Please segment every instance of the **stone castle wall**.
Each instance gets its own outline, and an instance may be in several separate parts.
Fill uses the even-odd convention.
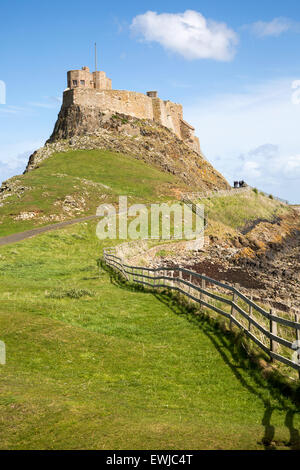
[[[153,119],[152,99],[141,93],[131,92],[123,90],[100,90],[90,89],[77,88],[64,91],[64,97],[63,104],[66,105],[76,104],[77,105],[97,107],[102,109],[104,111],[111,111],[136,117],[142,119]]]
[[[164,101],[156,96],[148,96],[138,92],[133,92],[125,90],[99,89],[78,86],[74,88],[68,89],[64,92],[63,102],[63,106],[69,106],[73,104],[81,106],[95,107],[105,111],[110,111],[128,115],[141,119],[148,119],[153,120],[172,130],[180,139],[185,141],[194,151],[200,153],[200,148],[199,139],[194,136],[194,128],[183,120],[183,111],[181,105],[168,101]]]

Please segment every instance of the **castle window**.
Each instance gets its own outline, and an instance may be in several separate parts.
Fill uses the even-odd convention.
[[[78,85],[78,81],[77,80],[73,80],[73,86],[77,86]]]
[[[84,86],[85,86],[85,80],[80,80],[80,84]]]

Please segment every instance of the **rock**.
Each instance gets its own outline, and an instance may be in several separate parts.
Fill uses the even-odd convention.
[[[227,182],[203,156],[195,152],[169,129],[151,120],[140,120],[134,117],[116,113],[112,114],[100,112],[97,108],[85,106],[72,105],[61,109],[53,132],[50,138],[42,148],[34,152],[30,157],[25,172],[30,171],[35,168],[45,159],[55,152],[64,152],[77,149],[107,149],[127,154],[156,166],[165,171],[178,176],[182,181],[200,191],[230,188]]]

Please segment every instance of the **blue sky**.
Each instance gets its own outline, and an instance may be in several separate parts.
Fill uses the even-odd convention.
[[[231,182],[236,178],[246,180],[252,185],[294,202],[299,202],[300,164],[299,124],[300,120],[300,4],[298,0],[273,1],[265,0],[240,2],[236,0],[180,1],[104,2],[90,0],[88,4],[77,0],[69,1],[1,0],[0,58],[0,80],[6,84],[6,104],[0,104],[0,181],[23,171],[30,152],[42,145],[51,133],[59,110],[62,93],[66,85],[66,71],[87,65],[93,68],[93,44],[97,40],[99,56],[99,66],[112,80],[113,88],[141,91],[157,89],[161,98],[184,104],[184,117],[195,126],[204,154]]]

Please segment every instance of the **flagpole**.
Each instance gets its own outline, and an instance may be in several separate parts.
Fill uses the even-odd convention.
[[[95,70],[97,73],[97,46],[95,41]]]

